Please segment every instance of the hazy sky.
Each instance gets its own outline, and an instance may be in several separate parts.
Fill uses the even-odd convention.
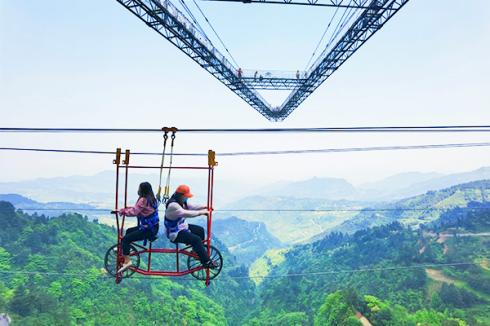
[[[490,19],[490,2],[485,0],[460,1],[412,0],[283,123],[270,123],[223,85],[115,1],[14,1],[0,0],[0,107],[2,127],[123,127],[156,128],[167,126],[190,128],[330,127],[379,125],[490,124]],[[334,9],[200,2],[202,6],[236,59],[243,68],[293,70],[304,68]],[[221,158],[217,176],[224,179],[244,179],[246,183],[258,184],[281,179],[300,179],[315,176],[343,177],[354,183],[365,182],[403,171],[464,171],[490,164],[490,148],[417,151],[238,158]],[[410,134],[394,135],[199,135],[185,134],[178,137],[176,151],[187,152],[259,150],[350,147],[477,141],[490,141],[490,134],[461,135]],[[0,182],[41,177],[95,173],[112,167],[110,157],[0,152]],[[139,135],[108,134],[98,135],[0,134],[0,146],[45,147],[112,150],[119,146],[137,151],[161,151],[161,137],[155,134]],[[158,158],[140,159],[141,163],[158,162]],[[191,162],[205,165],[205,160]]]

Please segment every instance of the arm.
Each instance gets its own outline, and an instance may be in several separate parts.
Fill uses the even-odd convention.
[[[140,198],[137,202],[134,207],[130,207],[124,208],[119,210],[119,213],[128,216],[136,216],[140,214],[146,205],[146,199],[144,198]]]
[[[168,219],[172,220],[176,220],[183,217],[187,218],[191,218],[196,217],[202,215],[207,215],[208,213],[208,209],[192,210],[182,208],[179,204],[173,203],[168,206],[168,207],[165,214]]]
[[[187,205],[189,210],[206,210],[208,209],[207,205],[196,205],[190,204],[188,203]]]

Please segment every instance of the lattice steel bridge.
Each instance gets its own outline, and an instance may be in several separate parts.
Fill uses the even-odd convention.
[[[287,117],[375,33],[409,1],[407,0],[244,0],[207,0],[211,1],[222,1],[253,4],[275,4],[317,6],[336,7],[335,14],[328,24],[324,36],[337,14],[339,9],[344,11],[342,17],[337,19],[337,26],[328,43],[313,62],[305,70],[286,72],[255,70],[243,70],[236,63],[232,64],[213,44],[190,11],[185,14],[169,0],[116,0],[154,30],[172,43],[215,77],[270,121],[282,121]],[[290,94],[280,106],[272,106],[256,90],[291,90]],[[184,0],[179,1],[186,7]]]

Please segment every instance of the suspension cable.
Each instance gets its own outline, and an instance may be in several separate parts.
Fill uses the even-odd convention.
[[[207,23],[210,27],[218,39],[220,43],[221,43],[225,50],[229,55],[232,60],[237,67],[239,67],[239,66],[235,59],[230,52],[227,47],[224,43],[220,36],[218,34],[209,20],[195,0],[193,0],[193,2],[198,9],[201,14],[204,18]]]
[[[431,211],[444,211],[453,209],[464,210],[490,210],[490,206],[464,207],[455,206],[453,207],[436,207],[414,208],[407,208],[403,207],[397,208],[336,208],[314,209],[250,209],[246,208],[230,209],[213,209],[213,212],[223,213],[230,212],[269,212],[273,213],[298,212],[324,213],[333,212],[393,212],[418,211],[422,212]],[[97,212],[110,212],[114,209],[106,208],[79,208],[67,207],[65,208],[61,207],[51,208],[41,207],[42,208],[29,207],[25,208],[20,207],[16,208],[23,211],[59,211],[88,212],[92,211]]]
[[[384,151],[405,150],[445,149],[446,148],[466,148],[489,147],[490,142],[481,142],[477,143],[458,143],[436,144],[414,145],[387,146],[365,147],[337,148],[312,149],[296,150],[262,151],[238,152],[228,152],[216,153],[217,156],[224,157],[260,156],[275,155],[289,155],[312,154],[337,153],[358,152]],[[42,152],[55,153],[85,154],[102,155],[113,155],[116,153],[112,151],[84,150],[64,149],[30,148],[8,147],[0,147],[0,151]],[[182,156],[197,157],[208,156],[204,153],[172,153],[172,156]],[[157,152],[131,152],[132,155],[145,156],[159,156],[163,154]]]
[[[179,132],[196,133],[323,133],[321,132],[332,133],[336,132],[345,133],[357,132],[366,133],[373,133],[396,132],[394,133],[411,132],[420,133],[427,132],[447,132],[451,133],[468,132],[490,132],[490,125],[430,125],[426,126],[375,126],[353,127],[324,127],[302,128],[240,128],[236,129],[220,128],[203,128],[179,129]],[[162,128],[40,128],[18,127],[0,127],[0,132],[35,133],[131,133],[160,133],[164,132]]]
[[[330,27],[339,10],[340,7],[337,7],[327,26],[322,35],[313,52],[307,64],[306,65],[304,70],[306,71],[308,68],[316,53]]]

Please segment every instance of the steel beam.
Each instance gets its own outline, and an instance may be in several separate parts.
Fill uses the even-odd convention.
[[[303,84],[291,93],[275,114],[273,120],[280,121],[284,119],[295,109],[316,89],[329,77],[369,39],[375,33],[382,28],[387,21],[393,17],[409,0],[372,0],[369,5],[369,9],[366,9],[356,20],[349,29],[340,39],[330,51],[319,58],[312,68],[308,78]]]
[[[237,76],[237,69],[216,49],[205,35],[200,35],[194,25],[168,0],[116,0],[127,9],[135,15],[151,28],[168,40],[234,92],[265,117],[269,117],[273,112],[269,104],[253,89]]]
[[[314,6],[329,7],[352,8],[359,9],[367,9],[369,0],[351,0],[353,1],[345,0],[203,0],[203,1],[226,2],[243,3],[248,4],[252,3],[257,4],[269,4],[292,5]]]

